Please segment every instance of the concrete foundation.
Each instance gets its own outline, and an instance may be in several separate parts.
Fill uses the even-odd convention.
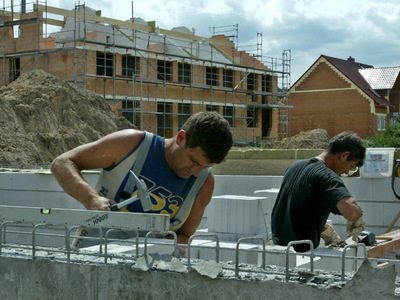
[[[337,260],[317,260],[316,267],[319,273],[309,275],[309,271],[292,273],[289,282],[285,281],[285,272],[277,269],[285,267],[284,250],[275,258],[267,260],[269,275],[257,275],[253,272],[247,273],[241,270],[237,278],[234,274],[234,264],[235,248],[227,238],[220,244],[229,249],[220,255],[225,264],[230,264],[230,268],[222,268],[211,277],[210,272],[203,273],[193,268],[189,269],[185,261],[179,260],[180,270],[171,269],[165,261],[154,267],[137,266],[137,261],[105,264],[99,259],[90,260],[84,259],[68,263],[65,258],[58,259],[52,252],[43,257],[32,258],[29,254],[21,258],[19,249],[0,254],[0,299],[175,299],[339,299],[394,299],[396,270],[393,263],[388,263],[386,268],[373,268],[367,260],[350,281],[341,281],[337,274],[339,267]],[[0,172],[0,204],[54,208],[83,208],[80,204],[63,192],[51,174],[47,170],[36,172]],[[213,227],[221,229],[223,224],[216,224],[221,218],[213,216],[209,211],[215,208],[220,195],[261,196],[254,201],[262,201],[254,224],[255,228],[260,229],[260,220],[265,219],[265,231],[257,234],[268,234],[271,210],[276,192],[280,185],[283,176],[241,175],[216,175],[215,197],[206,211],[200,230],[208,233],[208,218],[213,217]],[[394,196],[390,187],[390,178],[379,179],[354,177],[344,179],[346,186],[363,207],[368,230],[380,235],[386,230],[400,209],[400,203]],[[215,260],[215,250],[203,248],[193,251],[193,259],[202,258],[205,262]],[[342,238],[346,237],[345,220],[340,216],[331,215],[330,218],[335,229]],[[246,264],[253,264],[252,268],[260,265],[260,255],[252,252],[241,254]],[[84,174],[89,183],[94,185],[98,177],[98,172],[89,172]],[[30,243],[29,237],[26,241],[21,236],[17,236],[13,242]],[[289,266],[292,272],[299,264],[291,260]],[[236,226],[235,240],[239,237],[241,228]],[[222,237],[227,237],[228,232],[214,232]],[[237,205],[237,212],[246,206]],[[242,245],[251,249],[257,247],[250,245]],[[309,269],[307,262],[301,265]],[[396,223],[393,229],[400,228]],[[216,268],[221,266],[214,261]],[[261,190],[268,190],[263,192],[254,193]]]
[[[95,300],[110,299],[241,299],[379,299],[397,299],[394,295],[394,282],[395,274],[394,267],[383,269],[375,269],[366,261],[353,278],[345,284],[316,276],[302,275],[297,275],[294,281],[286,282],[281,276],[256,276],[252,274],[241,274],[240,278],[234,278],[221,271],[216,278],[204,275],[194,269],[179,271],[170,270],[172,265],[164,262],[163,269],[142,270],[136,269],[137,265],[124,264],[108,265],[85,262],[66,263],[49,259],[28,259],[8,257],[0,257],[0,299],[24,300],[29,299],[91,299]]]

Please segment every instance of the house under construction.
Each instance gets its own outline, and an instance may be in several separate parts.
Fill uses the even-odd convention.
[[[288,96],[287,92],[290,86],[290,50],[284,50],[280,59],[269,58],[269,64],[262,58],[262,33],[257,33],[257,50],[253,53],[237,50],[237,25],[232,27],[233,36],[220,35],[215,29],[211,38],[196,36],[193,30],[182,27],[165,30],[157,27],[155,21],[147,22],[139,17],[124,21],[102,17],[101,12],[82,5],[76,5],[72,11],[48,6],[47,1],[27,3],[23,1],[17,5],[12,1],[10,6],[3,6],[0,18],[0,69],[0,85],[6,85],[18,78],[20,74],[39,68],[55,76],[102,95],[117,113],[124,116],[140,129],[170,137],[174,135],[190,115],[200,111],[217,111],[227,119],[233,128],[235,141],[239,143],[256,143],[269,139],[279,139],[290,136]]]

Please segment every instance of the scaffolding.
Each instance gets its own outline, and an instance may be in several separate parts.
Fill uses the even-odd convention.
[[[175,134],[190,115],[202,110],[217,111],[226,118],[233,128],[235,141],[239,143],[258,143],[266,139],[280,139],[290,135],[288,93],[290,85],[290,50],[284,50],[281,59],[273,58],[264,59],[262,55],[262,34],[258,32],[256,54],[238,50],[238,24],[226,28],[212,27],[213,36],[209,38],[197,36],[189,29],[182,27],[166,30],[157,27],[154,21],[149,22],[133,17],[128,21],[124,21],[102,17],[101,13],[83,5],[75,5],[74,9],[68,10],[47,6],[48,1],[16,4],[12,1],[10,6],[4,6],[0,17],[2,62],[1,85],[6,85],[18,78],[20,74],[39,68],[57,77],[103,96],[115,112],[127,118],[140,129],[150,131],[169,138]],[[218,34],[229,29],[232,35]],[[30,12],[26,7],[32,7]]]

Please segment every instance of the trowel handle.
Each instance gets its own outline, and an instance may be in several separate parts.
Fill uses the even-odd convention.
[[[118,211],[119,210],[118,205],[119,204],[114,204],[110,206],[110,210],[113,211]]]

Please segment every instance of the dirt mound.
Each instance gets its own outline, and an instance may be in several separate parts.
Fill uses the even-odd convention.
[[[308,131],[304,132],[300,132],[299,134],[289,138],[286,138],[281,141],[275,141],[272,145],[272,149],[326,149],[329,142],[330,138],[326,130],[322,129],[315,129]]]
[[[92,92],[80,88],[72,84],[63,81],[39,69],[25,74],[10,84],[0,88],[0,166],[9,166],[17,168],[35,168],[48,166],[55,157],[62,153],[79,145],[93,141],[107,134],[121,129],[134,128],[133,124],[124,118],[116,115],[102,97]]]

